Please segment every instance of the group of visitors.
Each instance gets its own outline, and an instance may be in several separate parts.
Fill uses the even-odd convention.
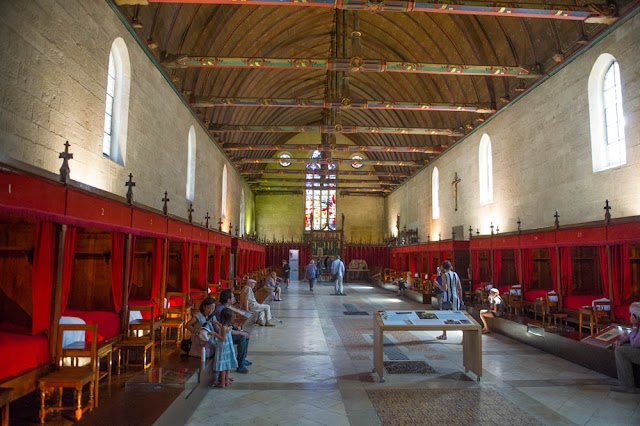
[[[345,296],[344,289],[344,285],[343,281],[345,272],[345,266],[340,257],[341,256],[335,256],[327,268],[328,268],[332,275],[332,281],[334,281],[335,295]],[[309,291],[313,292],[314,285],[320,275],[320,267],[316,265],[315,260],[311,259],[306,267],[305,274],[305,278],[309,283]],[[328,256],[324,261],[320,260],[326,263],[329,258]]]
[[[248,373],[247,366],[253,364],[246,359],[250,335],[233,324],[234,313],[230,308],[235,302],[235,298],[231,289],[225,289],[220,295],[219,305],[213,297],[207,297],[201,303],[199,309],[185,326],[192,336],[189,356],[210,358],[214,357],[214,371],[218,372],[216,387],[223,388],[229,385],[232,380],[229,374],[233,368],[239,373],[244,374]],[[235,346],[238,348],[236,353]]]

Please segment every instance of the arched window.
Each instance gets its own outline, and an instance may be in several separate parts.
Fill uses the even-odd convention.
[[[439,202],[439,172],[437,167],[434,167],[432,174],[432,219],[439,219],[440,215]]]
[[[195,193],[196,160],[196,138],[195,129],[193,125],[191,125],[188,134],[188,145],[187,168],[186,196],[189,201],[194,201]]]
[[[103,133],[103,155],[122,166],[126,157],[126,148],[131,72],[130,60],[125,42],[122,38],[116,38],[112,44],[109,56],[105,110],[105,115]]]
[[[311,158],[307,165],[305,200],[305,230],[336,230],[336,174],[324,174],[336,169],[336,165],[332,163],[324,165],[318,161],[321,157],[321,152],[317,150],[312,153]]]
[[[226,200],[227,202],[227,172],[226,163],[223,167],[222,180],[222,189],[221,212],[221,216],[222,218],[226,218],[226,213],[227,215],[226,209],[227,205]]]
[[[493,186],[492,163],[492,158],[491,141],[488,135],[484,134],[481,139],[479,149],[479,181],[480,203],[483,205],[493,202]]]
[[[592,159],[592,169],[597,172],[626,164],[626,150],[625,143],[623,105],[620,69],[619,64],[611,54],[603,54],[596,61],[589,76],[588,87],[591,135]]]
[[[244,189],[242,189],[241,192],[240,207],[239,234],[241,237],[244,236],[245,232],[245,222],[246,218],[245,209],[245,196]]]

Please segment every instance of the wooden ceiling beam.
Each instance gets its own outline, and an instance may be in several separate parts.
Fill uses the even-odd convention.
[[[200,108],[225,107],[274,107],[307,108],[354,109],[391,110],[429,111],[448,112],[467,112],[481,114],[491,114],[497,111],[495,107],[488,104],[457,104],[412,102],[381,100],[358,100],[346,98],[327,101],[321,99],[253,98],[213,97],[205,98],[191,97],[190,102],[193,107]]]
[[[265,178],[263,179],[250,179],[246,181],[250,185],[264,184],[271,185],[278,183],[284,184],[301,182],[302,181],[306,181],[306,173],[301,173],[297,176],[291,176],[274,179]],[[401,183],[387,180],[370,180],[345,178],[340,175],[335,179],[339,184],[344,183],[349,183],[351,184],[356,183],[360,184],[361,183],[373,184],[387,186],[395,186]]]
[[[364,166],[388,166],[411,167],[421,167],[429,161],[427,160],[418,162],[414,161],[390,160],[368,160],[365,159],[357,161]],[[319,158],[311,160],[307,158],[287,158],[285,162],[292,163],[304,163],[313,162],[317,164],[350,164],[354,161],[350,159],[332,158]],[[282,160],[279,158],[236,158],[233,163],[240,164],[279,164]],[[307,170],[298,169],[296,173],[306,173]],[[338,174],[338,170],[331,170],[329,174]],[[315,173],[315,171],[308,171],[311,172]]]
[[[521,4],[521,7],[516,7],[519,3],[505,2],[463,1],[452,3],[429,2],[420,0],[395,0],[391,1],[377,0],[318,0],[310,2],[294,0],[142,0],[115,0],[117,5],[131,5],[135,4],[146,5],[150,3],[186,3],[209,4],[230,4],[234,5],[320,7],[325,8],[347,10],[360,10],[374,12],[416,12],[461,15],[478,15],[510,17],[585,21],[589,22],[600,19],[599,23],[607,23],[606,18],[612,19],[612,13],[606,6],[606,2],[597,2],[584,6],[579,6],[571,4]]]
[[[280,151],[284,150],[289,151],[322,151],[345,152],[355,153],[368,152],[409,153],[439,154],[443,151],[442,147],[397,146],[341,145],[312,145],[290,144],[266,145],[248,145],[227,143],[222,146],[225,150],[230,152],[241,151]]]
[[[254,169],[243,169],[242,163],[239,167],[240,172],[243,176],[272,174],[277,175],[303,175],[307,172],[306,169]],[[378,171],[365,171],[347,170],[343,171],[339,171],[339,176],[362,176],[385,177],[393,179],[410,177],[412,173],[404,172],[396,172],[394,173]],[[317,175],[336,175],[335,170],[330,171],[326,170],[316,170],[312,172]]]
[[[168,68],[177,68],[181,69],[194,68],[261,69],[295,70],[304,71],[315,70],[347,72],[428,74],[506,77],[535,78],[541,77],[522,67],[503,65],[440,64],[434,63],[387,61],[383,59],[366,59],[356,56],[348,58],[279,58],[257,57],[232,57],[169,55],[163,60],[162,65]]]
[[[291,126],[267,126],[245,125],[235,125],[220,124],[210,126],[210,133],[249,132],[278,133],[306,133],[343,134],[365,133],[374,134],[397,134],[418,135],[464,137],[464,133],[451,129],[417,128],[397,127],[374,127],[341,125],[333,125]]]

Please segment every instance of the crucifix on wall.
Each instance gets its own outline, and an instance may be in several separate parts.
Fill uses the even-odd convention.
[[[457,172],[455,172],[454,179],[451,183],[453,187],[453,191],[455,206],[454,210],[457,211],[458,209],[458,185],[461,181],[462,180],[458,177]]]

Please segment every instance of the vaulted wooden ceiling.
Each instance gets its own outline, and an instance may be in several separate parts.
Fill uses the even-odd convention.
[[[344,194],[387,194],[444,150],[502,108],[589,43],[619,17],[638,6],[638,0],[621,3],[533,0],[527,3],[503,4],[479,1],[462,1],[448,4],[401,0],[282,0],[172,0],[114,0],[120,10],[153,55],[250,184],[255,193],[302,192],[307,161],[314,148],[322,151],[318,163],[337,165],[338,190]],[[293,156],[290,166],[282,168],[277,157],[285,150]],[[353,169],[351,155],[360,155],[362,168]]]

